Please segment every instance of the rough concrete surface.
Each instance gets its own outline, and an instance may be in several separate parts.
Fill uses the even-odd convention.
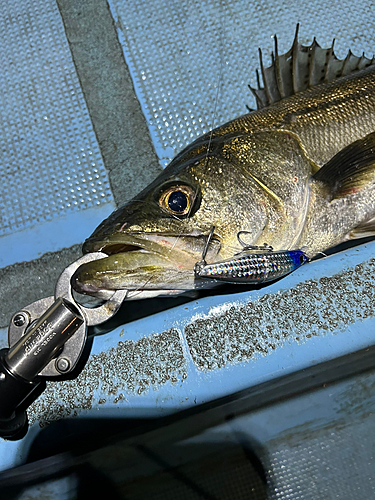
[[[184,331],[193,361],[199,370],[206,371],[222,368],[227,365],[246,361],[253,357],[268,353],[291,341],[303,342],[314,336],[321,336],[326,333],[342,331],[352,324],[374,316],[374,291],[373,283],[375,271],[375,261],[371,260],[330,277],[323,277],[318,280],[310,280],[299,284],[293,288],[266,295],[257,300],[241,305],[234,305],[224,313],[207,318],[198,319],[186,326]]]
[[[57,252],[47,253],[40,258],[30,262],[19,263],[0,269],[1,296],[0,315],[0,327],[6,327],[14,313],[31,303],[41,298],[53,295],[57,279],[63,270],[72,262],[81,256],[81,252],[80,245],[75,245]]]
[[[40,427],[62,418],[78,414],[79,411],[91,409],[95,396],[99,393],[101,397],[97,404],[113,403],[118,404],[127,402],[127,396],[135,393],[140,395],[167,383],[175,384],[183,382],[187,375],[187,367],[178,331],[173,329],[142,338],[136,342],[128,340],[118,342],[118,346],[98,355],[92,355],[81,373],[76,379],[55,383],[49,383],[46,390],[31,406],[28,411],[30,423],[39,420]]]

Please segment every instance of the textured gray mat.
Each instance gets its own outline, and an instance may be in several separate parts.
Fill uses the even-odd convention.
[[[107,177],[65,35],[59,12],[54,0],[20,2],[3,1],[0,5],[0,37],[2,41],[0,53],[1,74],[0,79],[0,119],[2,124],[1,143],[0,235],[4,235],[78,211],[110,202],[112,198]]]

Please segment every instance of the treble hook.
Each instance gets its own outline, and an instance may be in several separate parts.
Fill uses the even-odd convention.
[[[273,251],[273,247],[265,243],[264,244],[260,246],[254,245],[247,245],[242,239],[240,235],[243,234],[252,234],[248,231],[242,230],[237,233],[237,239],[240,244],[243,248],[243,251],[250,250],[262,250]]]

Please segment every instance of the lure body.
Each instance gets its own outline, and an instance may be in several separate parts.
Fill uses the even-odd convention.
[[[275,280],[290,273],[309,260],[302,250],[292,250],[290,251],[266,251],[245,252],[231,259],[209,264],[200,263],[196,264],[195,273],[198,278],[207,278],[221,281],[251,284],[260,283]]]

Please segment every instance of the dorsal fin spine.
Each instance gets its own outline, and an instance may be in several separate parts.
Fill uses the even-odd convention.
[[[280,54],[278,48],[278,40],[275,34],[274,40],[275,48],[272,54],[272,64],[265,68],[261,48],[259,52],[260,67],[263,83],[263,88],[257,71],[257,89],[250,88],[256,99],[258,109],[266,107],[285,98],[324,82],[329,83],[340,77],[347,76],[375,64],[375,57],[367,58],[364,53],[359,57],[354,56],[350,50],[343,60],[337,58],[334,52],[334,39],[330,48],[322,49],[315,38],[309,47],[298,43],[299,24],[297,25],[292,47],[286,53]]]
[[[359,59],[357,67],[359,69],[361,65],[361,64],[365,59],[365,54],[364,51]]]
[[[295,35],[292,47],[292,75],[293,89],[293,93],[297,93],[297,89],[298,67],[297,65],[298,61],[298,41],[299,23],[297,23]]]
[[[282,100],[286,95],[285,94],[285,93],[283,84],[282,79],[278,49],[278,43],[277,36],[275,33],[274,40],[275,61],[275,70],[277,86],[280,94]]]
[[[324,82],[326,83],[329,81],[328,78],[330,68],[333,57],[335,57],[334,52],[334,47],[335,39],[333,39],[332,44],[327,53],[326,60],[325,72],[324,77]]]
[[[257,68],[256,73],[257,80],[258,90],[262,89],[261,88],[261,84],[260,81],[259,71]]]
[[[342,69],[341,74],[344,75],[345,75],[346,70],[349,63],[349,61],[352,55],[350,48],[346,57],[344,60]]]
[[[264,87],[265,92],[267,101],[267,107],[271,102],[271,96],[269,91],[268,82],[268,81],[265,75],[265,71],[263,61],[262,52],[260,47],[259,50],[259,56],[261,71]]]
[[[311,55],[309,71],[309,87],[312,86],[313,83],[312,78],[313,70],[315,63],[315,48],[317,44],[315,36],[312,43],[310,46]]]

